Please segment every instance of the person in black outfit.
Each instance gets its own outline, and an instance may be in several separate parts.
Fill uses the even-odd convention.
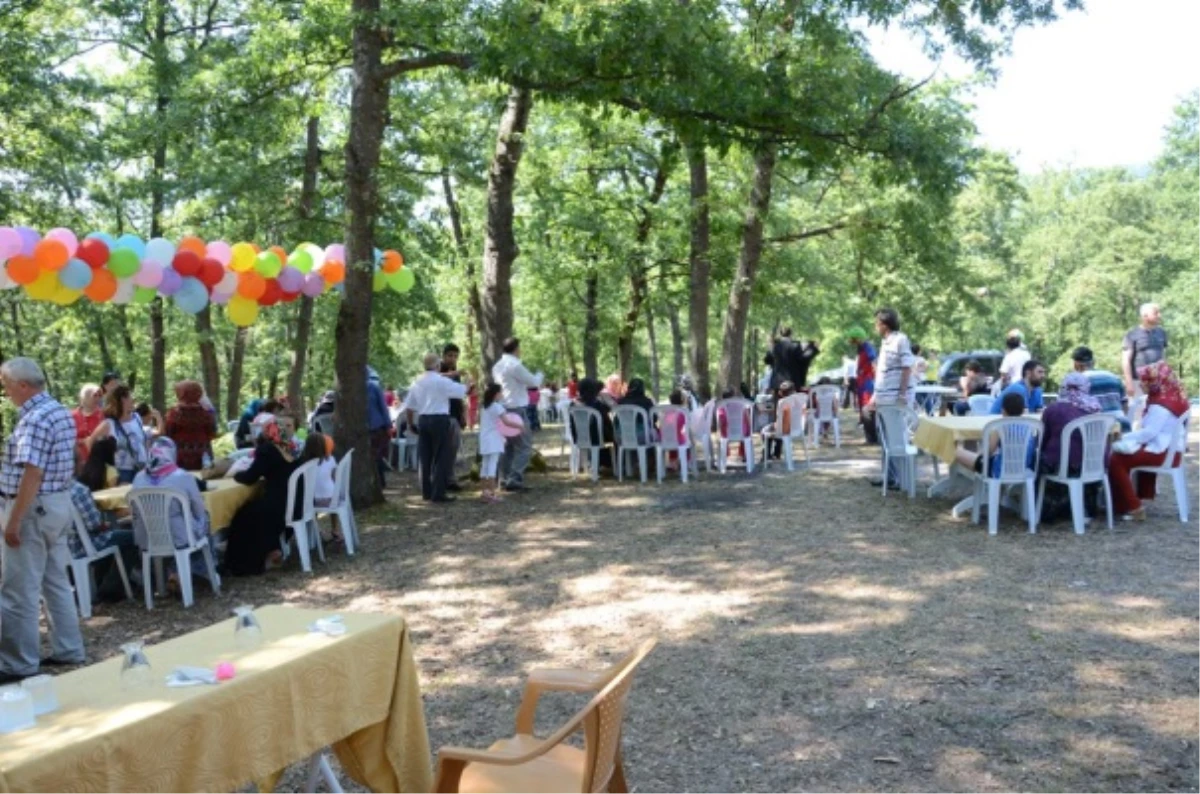
[[[574,405],[595,409],[601,415],[601,435],[598,436],[594,424],[590,424],[591,444],[614,444],[614,433],[611,418],[611,410],[605,402],[598,398],[604,385],[594,378],[585,378],[578,382],[579,396]],[[599,460],[602,468],[612,468],[611,450],[606,447],[600,450]],[[572,436],[576,439],[574,423],[572,423]]]
[[[466,416],[466,401],[462,399],[451,399],[449,411],[451,426],[451,461],[457,460],[462,441],[463,432],[467,425]],[[443,375],[456,383],[462,383],[462,377],[458,369],[459,347],[453,343],[448,343],[443,349],[440,371]],[[447,475],[448,479],[446,489],[451,492],[461,491],[452,465]]]
[[[770,385],[771,391],[776,394],[781,384],[786,381],[790,381],[799,389],[803,389],[807,381],[807,373],[812,362],[820,353],[818,346],[812,340],[801,344],[793,340],[791,328],[785,327],[780,330],[778,338],[774,341],[771,353],[774,363]]]
[[[240,508],[231,522],[224,562],[225,571],[233,575],[257,575],[282,563],[281,536],[288,531],[286,516],[288,480],[302,461],[292,459],[289,439],[285,438],[275,416],[261,416],[255,423],[260,432],[254,450],[253,462],[249,468],[234,475],[235,480],[244,485],[253,485],[262,480],[265,486],[261,494]],[[297,509],[304,494],[299,492],[293,510]]]
[[[646,411],[648,416],[655,403],[646,395],[644,381],[639,378],[633,378],[628,385],[625,395],[618,400],[618,405],[632,405],[641,408]],[[635,430],[636,436],[640,443],[646,443],[648,437],[645,429],[640,420]]]

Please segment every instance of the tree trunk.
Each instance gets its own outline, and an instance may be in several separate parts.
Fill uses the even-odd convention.
[[[240,395],[242,387],[246,341],[249,331],[248,327],[238,327],[235,333],[232,352],[230,356],[230,370],[226,406],[226,416],[227,420],[237,419],[241,414]]]
[[[480,360],[476,344],[476,333],[483,329],[481,299],[474,263],[469,253],[461,219],[461,210],[455,196],[448,166],[442,169],[442,184],[445,200],[450,217],[457,256],[463,261],[467,292],[467,311],[465,321],[465,329],[463,359],[471,367],[477,366]],[[480,380],[477,372],[475,379]],[[484,374],[490,373],[490,367]]]
[[[378,203],[377,178],[389,85],[380,73],[383,36],[377,18],[381,0],[353,0],[352,8],[357,20],[353,31],[353,86],[346,153],[346,231],[347,269],[345,294],[339,307],[336,331],[336,369],[338,389],[334,426],[338,449],[343,451],[354,450],[351,498],[357,508],[382,501],[383,496],[369,437],[367,401],[367,369],[372,305],[374,230]]]
[[[564,365],[564,370],[563,374],[564,378],[569,378],[571,374],[576,371],[576,359],[571,342],[568,323],[565,314],[559,314],[559,338]]]
[[[116,311],[121,334],[122,344],[126,352],[126,356],[131,365],[134,360],[134,344],[130,329],[125,305],[117,305]],[[129,372],[125,373],[125,382],[131,390],[136,390],[136,384],[139,380],[136,368],[132,368]]]
[[[17,355],[23,357],[25,356],[23,341],[23,334],[21,328],[18,303],[14,301],[9,304],[13,333],[13,339],[15,340]]]
[[[196,316],[195,323],[199,341],[203,382],[206,394],[215,406],[220,404],[220,367],[215,344],[211,320],[211,304],[207,304]]]
[[[728,307],[725,317],[719,380],[722,389],[737,389],[743,373],[746,325],[757,271],[763,248],[763,224],[770,207],[771,185],[776,158],[774,144],[766,144],[754,156],[755,171],[749,202],[742,230],[742,242],[736,274],[731,285]]]
[[[511,282],[512,265],[519,253],[513,230],[513,197],[516,173],[524,148],[524,137],[532,101],[532,92],[526,89],[512,88],[499,125],[494,156],[489,172],[487,195],[487,215],[483,271],[484,286],[481,303],[482,356],[485,373],[490,373],[492,367],[502,354],[503,340],[512,335],[513,321]]]
[[[166,115],[171,98],[167,92],[170,75],[169,52],[167,48],[167,0],[157,0],[155,4],[154,64],[157,95],[155,109],[155,139],[151,180],[151,238],[162,237],[162,220],[165,204],[165,181],[167,138],[170,127]],[[165,328],[162,297],[155,297],[150,306],[151,334],[151,404],[160,411],[166,411]]]
[[[597,308],[598,298],[598,275],[593,267],[586,280],[585,305],[585,324],[583,344],[583,361],[586,378],[598,379],[598,328],[599,324]]]
[[[290,407],[299,416],[307,415],[307,408],[305,404],[303,384],[312,325],[313,298],[301,296],[298,307],[287,386],[287,395]],[[310,235],[316,197],[318,172],[321,158],[319,135],[319,118],[311,115],[307,121],[305,164],[298,210],[301,220],[302,235]]]
[[[648,301],[646,305],[645,312],[650,358],[650,372],[652,397],[657,403],[661,398],[660,366],[654,317],[652,303]]]
[[[673,375],[676,383],[685,374],[684,363],[684,351],[678,307],[668,304],[666,310],[671,337],[672,349],[672,359]]]
[[[709,257],[710,217],[708,201],[708,180],[706,154],[703,144],[687,144],[687,155],[690,177],[691,213],[689,303],[689,333],[691,344],[690,365],[697,393],[701,400],[708,400],[711,396],[709,373],[708,340],[709,285],[711,266]]]

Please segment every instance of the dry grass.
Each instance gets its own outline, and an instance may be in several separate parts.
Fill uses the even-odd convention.
[[[1014,516],[1003,516],[999,536],[949,516],[949,502],[880,495],[863,478],[878,471],[872,452],[853,439],[839,452],[823,449],[813,472],[708,475],[686,486],[573,482],[561,471],[529,478],[535,490],[490,507],[469,497],[442,509],[422,505],[412,489],[412,473],[394,477],[388,505],[362,515],[364,553],[353,560],[337,556],[310,578],[293,569],[263,578],[232,580],[219,600],[200,587],[195,609],[165,604],[150,614],[137,604],[101,606],[85,631],[94,658],[109,656],[131,635],[155,641],[222,619],[234,604],[284,602],[335,610],[397,610],[413,627],[432,744],[485,745],[510,730],[524,672],[539,665],[600,666],[650,634],[661,640],[637,678],[625,731],[628,778],[636,790],[1197,790],[1197,527],[1178,523],[1168,489],[1145,524],[1094,525],[1080,538],[1063,523],[1026,535]],[[545,724],[566,715],[575,702],[552,707]],[[1192,497],[1198,492],[1194,459],[1189,463]],[[556,453],[559,442],[546,432],[543,448]]]

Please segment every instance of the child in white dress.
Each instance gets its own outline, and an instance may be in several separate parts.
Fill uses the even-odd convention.
[[[505,449],[506,441],[499,429],[507,413],[504,405],[498,400],[501,390],[500,384],[491,384],[486,389],[483,395],[480,417],[479,450],[482,460],[480,478],[483,484],[482,500],[490,503],[499,501],[498,491],[498,466],[500,458]]]

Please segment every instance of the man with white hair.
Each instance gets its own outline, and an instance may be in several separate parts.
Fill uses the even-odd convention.
[[[1164,359],[1168,343],[1166,332],[1161,326],[1161,316],[1160,307],[1154,303],[1145,303],[1139,308],[1140,324],[1125,335],[1122,347],[1122,362],[1125,387],[1128,397],[1138,396],[1138,380],[1135,374],[1141,367],[1156,363]]]
[[[454,453],[450,412],[450,400],[463,400],[466,395],[466,387],[439,373],[442,358],[433,352],[423,358],[424,373],[413,382],[407,397],[408,416],[411,427],[415,413],[418,432],[418,469],[423,500],[440,503],[454,501],[454,497],[446,494],[448,484],[453,473]]]
[[[38,674],[41,664],[82,664],[86,658],[72,592],[66,572],[70,559],[66,536],[72,527],[71,489],[76,426],[71,414],[45,391],[46,379],[39,365],[27,358],[13,358],[0,366],[0,383],[9,399],[19,408],[18,421],[8,441],[0,470],[0,502],[5,520],[0,578],[0,683],[8,683]],[[51,657],[39,660],[39,599],[45,598],[50,627]]]

